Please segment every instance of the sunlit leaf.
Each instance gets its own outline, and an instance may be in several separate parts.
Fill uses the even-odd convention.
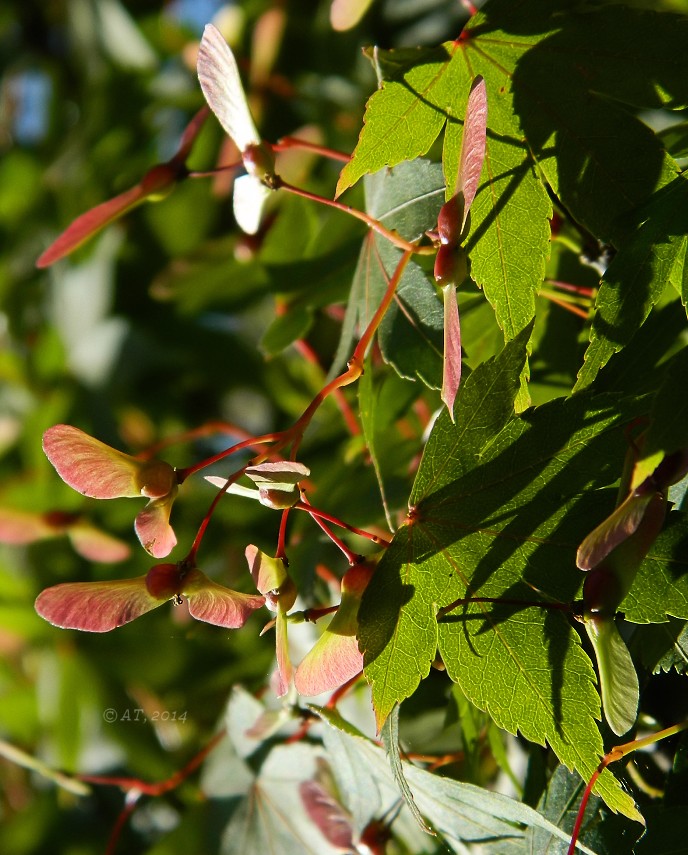
[[[568,842],[568,835],[536,811],[524,804],[498,793],[432,773],[402,759],[401,765],[415,802],[421,814],[436,832],[459,853],[465,851],[465,844],[516,840],[523,837],[529,827],[545,830],[560,840]],[[358,767],[355,772],[359,778],[373,778],[381,787],[394,781],[384,749],[363,736],[335,712],[315,708],[319,716],[326,722],[325,743],[332,760],[333,772],[339,783],[346,780],[345,776],[355,771],[345,767]],[[432,845],[432,838],[425,836],[426,846]],[[579,845],[578,850],[590,853],[589,849]],[[345,797],[350,794],[348,789],[343,791]]]
[[[333,691],[361,672],[363,667],[363,656],[359,649],[356,636],[358,628],[358,611],[361,598],[372,574],[372,569],[365,565],[358,565],[349,569],[342,580],[342,597],[340,605],[327,627],[314,646],[304,658],[296,669],[294,680],[297,691],[306,696],[313,696],[329,691]]]
[[[626,414],[617,399],[575,397],[546,405],[516,418],[506,402],[514,400],[525,353],[523,335],[494,359],[477,368],[460,389],[456,408],[456,426],[441,414],[435,425],[412,491],[410,516],[383,557],[363,599],[359,615],[361,640],[379,725],[397,702],[410,695],[429,670],[438,646],[448,673],[477,708],[487,710],[499,726],[534,741],[548,742],[562,760],[588,778],[598,764],[602,741],[595,722],[600,710],[592,667],[568,621],[559,611],[547,609],[547,602],[571,602],[581,582],[574,565],[576,536],[599,511],[599,498],[589,491],[615,480],[625,448],[622,429],[637,413],[635,401],[628,402]],[[637,818],[635,807],[610,774],[599,779],[599,791],[615,809]],[[467,600],[437,622],[438,609],[463,598]],[[566,497],[556,487],[563,471],[568,485]],[[475,597],[495,598],[491,603],[471,602]]]

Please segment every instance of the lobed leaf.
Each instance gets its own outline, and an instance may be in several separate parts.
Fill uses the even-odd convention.
[[[428,672],[438,645],[448,673],[472,703],[489,713],[500,727],[553,747],[560,759],[587,779],[596,768],[603,745],[595,722],[600,710],[591,663],[563,613],[546,605],[571,602],[581,584],[574,562],[575,545],[598,517],[606,496],[595,490],[615,480],[625,451],[624,428],[642,409],[642,402],[587,396],[555,401],[515,418],[512,403],[525,355],[523,335],[496,358],[478,367],[463,385],[457,399],[455,426],[444,414],[439,417],[428,442],[411,497],[411,513],[383,557],[363,600],[359,616],[366,677],[371,682],[378,724],[382,723],[394,705],[410,695]],[[601,776],[597,788],[611,807],[637,818],[637,811],[610,774]],[[438,610],[458,601],[458,605],[437,621]],[[480,603],[475,597],[493,598],[495,602]]]

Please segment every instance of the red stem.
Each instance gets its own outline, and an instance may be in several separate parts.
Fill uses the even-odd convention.
[[[326,157],[346,163],[350,161],[350,155],[330,148],[297,138],[289,136],[281,137],[275,144],[271,146],[273,151],[277,152],[295,148],[307,150]]]
[[[592,789],[599,776],[610,762],[608,754],[601,762],[591,777],[584,791],[581,801],[572,833],[567,855],[575,855],[576,846],[580,832],[585,812]]]
[[[346,425],[352,436],[360,435],[361,429],[357,419],[346,398],[340,388],[333,391],[333,397],[339,408]],[[295,346],[304,358],[322,370],[320,363],[314,350],[305,340],[302,339],[295,342]]]
[[[116,786],[125,791],[138,791],[142,794],[155,797],[171,791],[181,784],[193,771],[198,768],[208,755],[226,735],[226,731],[222,729],[181,769],[172,774],[169,778],[157,783],[148,783],[140,779],[135,778],[82,775],[76,776],[81,780],[88,783]]]
[[[353,526],[326,512],[316,508],[307,501],[302,492],[302,500],[296,503],[293,507],[299,510],[303,510],[307,512],[313,517],[318,517],[333,524],[346,529],[383,547],[388,547],[391,543],[380,536],[362,529]]]
[[[562,290],[568,291],[588,297],[594,297],[596,293],[597,289],[592,287],[576,285],[558,280],[549,279],[545,279],[544,282],[559,288]]]
[[[126,803],[120,812],[113,828],[110,834],[106,848],[105,855],[114,855],[122,832],[129,818],[133,813],[137,806],[141,794],[139,792],[130,802]]]
[[[243,438],[247,440],[254,441],[253,437],[244,429],[231,423],[218,421],[211,421],[190,430],[165,438],[150,446],[137,455],[137,459],[147,460],[158,455],[161,451],[170,446],[187,442],[203,437],[210,436],[214,434],[223,433]]]
[[[177,470],[177,475],[178,483],[180,484],[189,477],[199,471],[220,461],[244,448],[253,447],[272,442],[276,442],[282,438],[284,432],[277,432],[244,440],[215,455],[205,459],[191,466]]]
[[[372,229],[383,236],[400,249],[414,253],[428,254],[436,252],[434,247],[421,247],[416,243],[410,242],[401,237],[397,232],[386,229],[378,220],[364,212],[347,205],[286,183],[280,179],[279,188],[291,193],[325,205],[348,214],[362,221]]]
[[[334,534],[324,521],[311,512],[311,517],[334,544],[340,549],[347,559],[350,566],[354,566],[362,561],[362,556],[351,551],[341,539]],[[307,506],[302,509],[308,510]]]
[[[539,295],[545,298],[574,314],[575,314],[587,320],[589,317],[589,311],[582,309],[563,300],[558,299],[552,295],[547,293],[548,292],[541,291]]]

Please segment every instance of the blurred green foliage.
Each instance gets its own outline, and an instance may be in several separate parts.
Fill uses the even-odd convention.
[[[10,855],[77,855],[104,852],[124,802],[119,788],[94,784],[87,796],[78,796],[3,754],[3,743],[68,774],[124,776],[159,782],[181,770],[225,724],[231,737],[210,756],[200,783],[194,774],[176,790],[141,803],[113,851],[159,855],[200,852],[333,851],[314,831],[267,830],[249,822],[256,804],[280,810],[282,771],[300,769],[289,789],[322,767],[324,752],[319,737],[277,748],[285,753],[271,767],[265,756],[302,724],[292,708],[271,708],[266,688],[274,663],[274,634],[259,635],[268,613],[255,614],[243,630],[230,632],[193,621],[169,605],[102,637],[53,628],[34,613],[33,600],[43,588],[60,582],[115,579],[144,574],[152,564],[133,537],[133,502],[86,500],[61,482],[41,451],[42,432],[63,421],[131,453],[209,422],[229,423],[256,435],[289,427],[323,386],[331,363],[345,361],[347,341],[337,350],[350,291],[365,230],[359,222],[294,197],[279,198],[274,223],[255,240],[240,234],[234,225],[229,188],[219,179],[188,180],[161,202],[144,204],[49,271],[36,271],[36,258],[77,215],[134,185],[151,166],[172,157],[184,127],[203,101],[195,74],[195,51],[205,22],[222,20],[249,84],[252,109],[266,140],[310,131],[325,146],[349,153],[356,145],[366,100],[376,87],[375,73],[360,49],[373,43],[385,49],[437,44],[456,37],[469,14],[457,0],[376,1],[354,30],[334,33],[326,0],[251,0],[222,7],[218,1],[6,0],[0,14],[0,506],[44,514],[57,509],[79,513],[133,547],[130,558],[115,566],[87,562],[61,537],[22,546],[0,545],[0,852]],[[354,525],[380,527],[403,520],[430,415],[439,405],[438,392],[385,370],[376,352],[359,390],[346,390],[348,406],[361,409],[364,435],[351,435],[337,405],[329,399],[319,412],[300,452],[317,478],[308,498]],[[523,801],[569,832],[575,778],[560,767],[546,793],[553,759],[500,730],[439,672],[434,671],[403,708],[401,731],[414,753],[462,753],[447,769],[448,777],[485,787],[509,779],[524,788]],[[243,554],[247,542],[274,553],[280,517],[261,506],[230,496],[220,503],[202,545],[198,565],[216,581],[252,592]],[[584,351],[580,319],[539,298],[529,390],[536,404],[570,392]],[[347,562],[303,514],[290,518],[289,567],[306,605],[327,605],[335,598],[318,566],[341,578]],[[503,339],[488,303],[473,289],[460,299],[469,373],[500,349]],[[668,300],[637,338],[644,360],[639,369],[612,359],[602,384],[630,377],[653,388],[652,329],[678,340],[686,315]],[[186,483],[172,513],[181,550],[189,546],[214,494],[202,478]],[[547,277],[595,287],[599,274],[579,261],[579,246],[565,225],[548,262]],[[601,852],[629,851],[639,826],[613,819],[596,803],[586,842]],[[341,164],[305,155],[288,164],[295,178],[314,192],[331,197]],[[181,467],[220,451],[233,440],[220,432],[165,449],[164,458]],[[421,833],[405,808],[395,828],[394,852],[444,852],[442,842]],[[190,168],[209,171],[216,165],[222,132],[211,118],[194,147]],[[671,689],[652,712],[664,725],[688,714],[685,690],[675,673],[664,677]],[[346,702],[347,716],[369,734],[374,731],[369,693],[360,685]],[[384,781],[374,802],[380,816],[397,809],[398,794]],[[521,833],[529,820],[524,807],[517,845],[540,847],[547,828]],[[329,741],[355,760],[359,736],[337,731]],[[308,624],[292,632],[294,650],[304,654],[316,634]],[[688,13],[686,0],[632,4]],[[359,832],[374,816],[349,804]],[[337,778],[338,791],[353,800],[357,784]],[[364,190],[356,186],[346,201],[363,207]],[[523,851],[498,840],[486,852]],[[315,360],[292,345],[306,337]],[[394,365],[394,340],[380,345]],[[652,668],[667,649],[659,638]],[[302,804],[294,822],[309,826]],[[676,158],[686,148],[676,131]],[[245,736],[259,722],[262,735]]]

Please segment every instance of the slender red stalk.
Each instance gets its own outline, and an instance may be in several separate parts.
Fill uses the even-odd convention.
[[[289,136],[286,136],[279,139],[276,143],[271,145],[273,152],[277,152],[296,148],[310,151],[331,159],[346,163],[351,159],[351,156],[345,153],[301,139]]]
[[[395,231],[388,230],[377,220],[369,214],[342,203],[297,187],[280,180],[279,188],[291,193],[325,205],[348,214],[362,221],[372,229],[383,236],[400,249],[414,253],[426,254],[435,253],[435,247],[421,247],[416,243],[407,241]]]
[[[570,312],[579,316],[587,320],[589,317],[589,310],[585,310],[568,302],[556,297],[549,293],[541,289],[540,295]]]
[[[220,500],[232,484],[236,482],[244,473],[249,464],[247,464],[235,472],[227,479],[225,483],[218,491],[214,497],[202,521],[190,550],[185,560],[191,566],[195,565],[196,557],[206,530],[212,516]]]
[[[116,786],[125,791],[139,791],[142,795],[159,796],[173,790],[194,772],[211,752],[227,734],[223,728],[180,770],[178,770],[168,778],[156,783],[149,783],[136,778],[84,775],[76,776],[81,780],[88,783]]]
[[[240,450],[278,441],[283,437],[283,432],[277,432],[247,439],[235,444],[219,453],[203,460],[191,466],[177,470],[177,478],[179,484],[195,473],[228,457]]]
[[[333,692],[325,706],[326,709],[334,709],[339,701],[356,685],[360,678],[361,674],[357,674],[351,678],[345,683]]]
[[[303,619],[307,622],[317,622],[319,619],[335,612],[339,609],[339,604],[328,607],[316,608],[310,608],[303,611]]]
[[[585,812],[592,789],[598,778],[601,773],[612,760],[610,759],[611,751],[601,762],[591,777],[584,791],[576,818],[568,850],[566,855],[575,855],[575,851]],[[620,759],[616,757],[612,759]]]
[[[352,436],[360,435],[361,429],[358,421],[354,413],[341,389],[335,389],[332,394],[334,399],[338,406],[347,427]],[[310,345],[305,340],[301,339],[294,343],[297,350],[312,364],[322,369],[316,353]]]
[[[388,547],[390,542],[378,535],[356,527],[349,524],[326,512],[316,508],[307,501],[302,492],[302,500],[293,505],[294,509],[303,510],[307,512],[313,517],[317,517],[352,532],[377,544],[384,547]]]
[[[350,550],[342,540],[338,537],[332,531],[322,519],[311,513],[311,517],[333,543],[340,549],[347,559],[350,566],[354,566],[362,561],[362,556]],[[309,510],[306,506],[304,509]]]
[[[126,823],[136,808],[140,799],[144,795],[155,797],[162,795],[176,788],[198,768],[208,755],[226,735],[226,731],[222,729],[182,768],[163,781],[153,784],[134,778],[83,775],[77,776],[81,781],[96,784],[116,786],[123,790],[126,794],[124,807],[120,813],[110,835],[106,850],[106,855],[114,855],[121,834]]]
[[[544,282],[559,288],[563,290],[593,298],[595,295],[598,289],[587,286],[576,285],[558,280],[549,279],[545,279]]]
[[[123,808],[120,812],[108,840],[105,855],[114,855],[122,832],[128,820],[135,810],[142,794],[140,792],[130,791],[127,795],[127,799]]]
[[[253,441],[253,437],[244,429],[232,423],[220,421],[210,421],[187,431],[167,437],[150,446],[138,454],[136,458],[145,460],[156,456],[163,450],[171,446],[188,442],[204,437],[223,433]],[[255,447],[260,447],[258,442]]]
[[[275,558],[280,559],[288,566],[288,560],[286,554],[286,529],[289,512],[289,507],[283,511],[280,522],[278,541]]]
[[[574,855],[586,808],[593,788],[597,780],[606,767],[634,751],[656,743],[663,739],[688,729],[688,720],[669,727],[643,738],[614,747],[603,758],[588,782],[583,794],[572,833],[567,855]]]

